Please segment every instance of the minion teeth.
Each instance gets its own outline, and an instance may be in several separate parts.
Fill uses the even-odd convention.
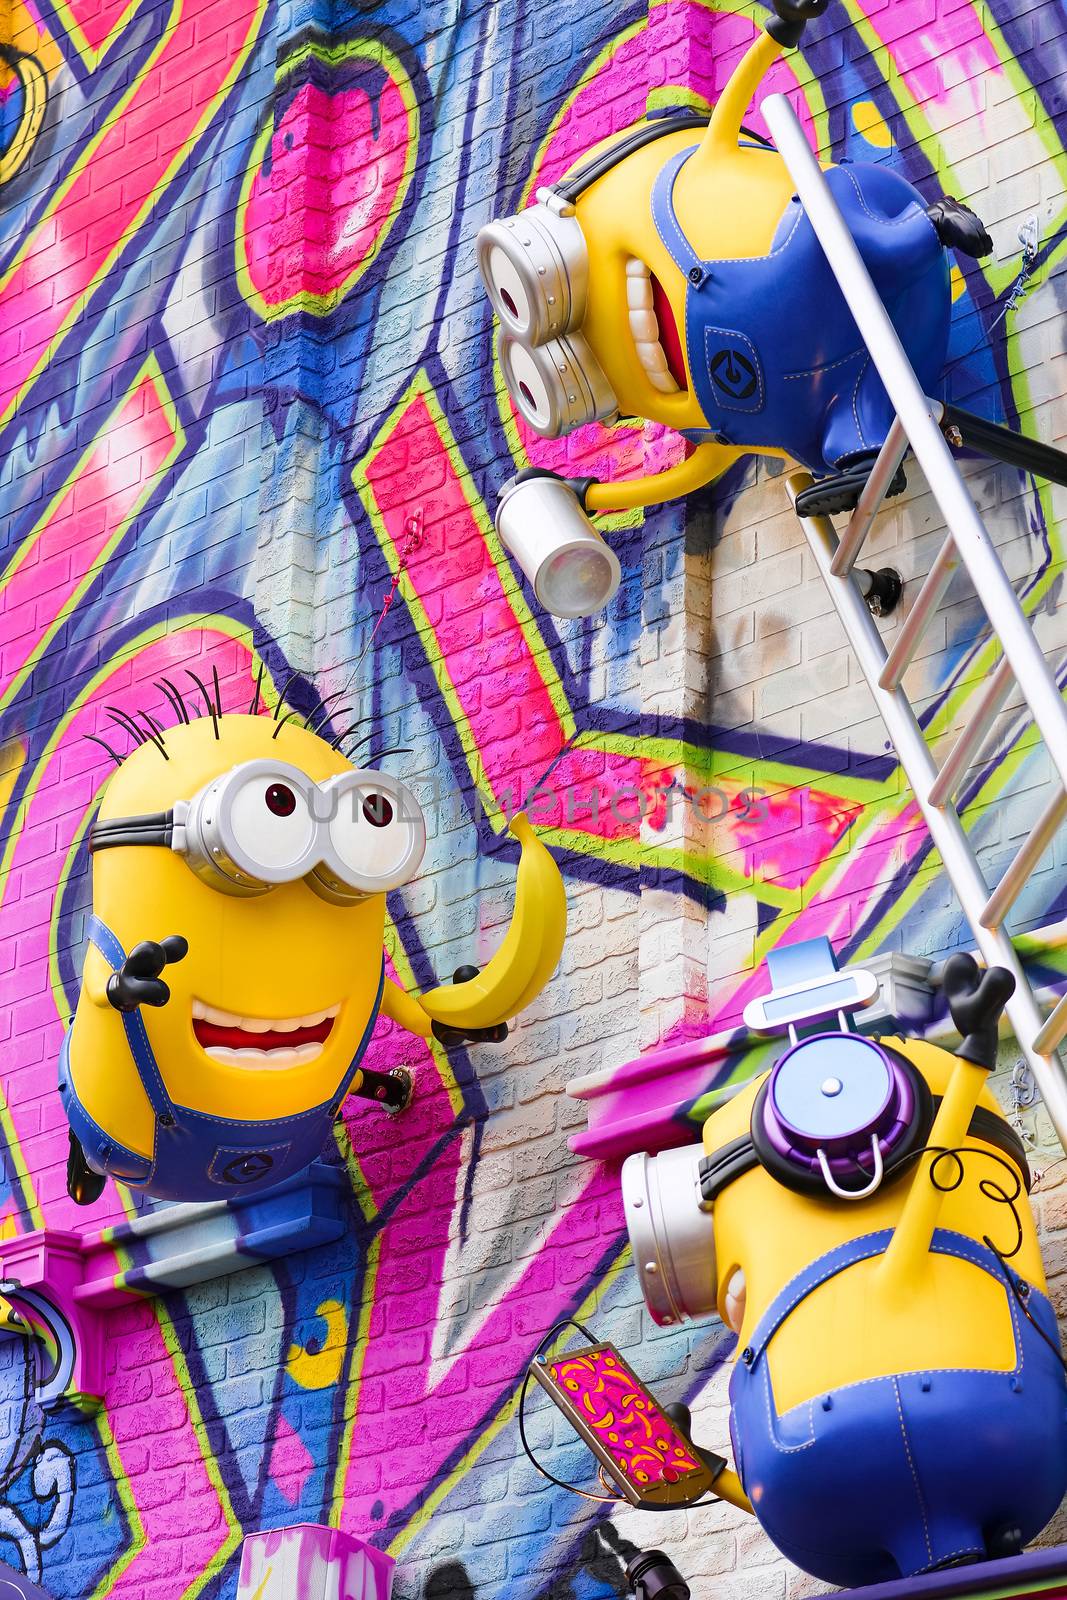
[[[629,257],[626,264],[626,282],[629,328],[642,368],[653,387],[663,393],[677,393],[680,387],[671,373],[667,356],[660,341],[660,326],[656,313],[652,280],[649,268],[637,258]]]
[[[197,1042],[213,1060],[240,1068],[260,1068],[275,1071],[306,1065],[321,1056],[340,1010],[339,1005],[300,1017],[284,1019],[269,1019],[235,1015],[195,1000],[192,1005],[193,1029]]]

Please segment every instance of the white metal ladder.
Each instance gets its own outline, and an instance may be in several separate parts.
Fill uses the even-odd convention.
[[[1067,1076],[1056,1049],[1067,1033],[1067,994],[1045,1019],[1003,921],[1067,813],[1067,707],[941,430],[942,406],[925,395],[788,99],[776,94],[761,104],[765,120],[897,414],[840,543],[828,516],[800,517],[802,527],[985,962],[1010,968],[1017,988],[1007,1010],[1017,1042],[1030,1065],[1059,1138],[1067,1150]],[[1062,785],[991,894],[953,801],[968,764],[976,757],[1014,683],[1018,683]],[[958,565],[966,569],[1004,653],[982,692],[975,711],[939,769],[900,682]],[[909,446],[921,466],[948,528],[947,539],[888,653],[852,575],[854,564]],[[812,483],[808,473],[794,473],[786,482],[793,500]]]

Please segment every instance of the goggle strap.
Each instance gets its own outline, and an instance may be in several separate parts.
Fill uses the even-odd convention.
[[[169,847],[172,841],[174,825],[174,811],[170,810],[165,812],[96,822],[91,826],[89,836],[89,850],[91,854],[103,849],[134,845],[161,845]]]

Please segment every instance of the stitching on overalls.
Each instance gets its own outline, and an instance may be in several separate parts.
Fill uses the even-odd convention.
[[[905,1452],[914,1482],[923,1524],[923,1534],[928,1556],[932,1563],[934,1558],[930,1537],[926,1506],[907,1435],[901,1402],[898,1382],[895,1376],[892,1381]]]

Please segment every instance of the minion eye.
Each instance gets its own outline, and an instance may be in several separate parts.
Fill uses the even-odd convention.
[[[477,243],[479,269],[494,310],[508,334],[533,348],[579,327],[584,317],[589,258],[581,227],[574,215],[562,216],[541,202],[513,217],[498,219],[481,230]]]
[[[416,798],[404,785],[382,773],[360,773],[334,782],[329,830],[330,842],[329,861],[316,869],[315,879],[335,896],[381,893],[407,882],[418,869],[424,852],[426,837],[425,819]]]
[[[518,411],[533,430],[545,438],[560,438],[582,425],[614,416],[618,406],[613,390],[589,344],[579,332],[532,349],[506,335],[501,341],[500,360],[507,386]]]
[[[236,790],[229,805],[229,820],[236,845],[249,859],[274,872],[283,872],[301,862],[313,844],[315,825],[307,800],[286,782],[258,775],[250,778]]]

